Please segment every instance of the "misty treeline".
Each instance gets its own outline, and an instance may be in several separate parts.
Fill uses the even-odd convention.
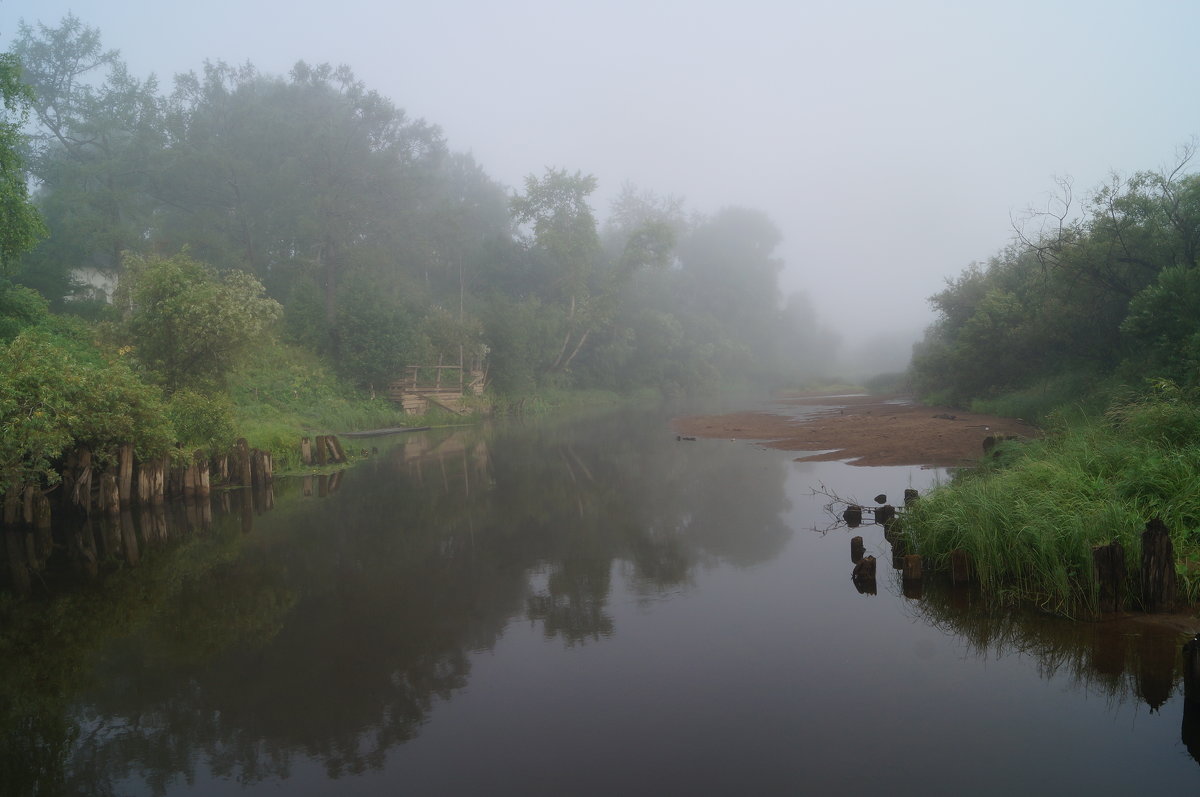
[[[819,330],[802,295],[783,301],[779,289],[778,228],[759,210],[731,207],[707,216],[687,213],[681,200],[626,186],[602,221],[589,203],[597,182],[583,172],[548,167],[511,193],[469,155],[452,151],[438,126],[414,118],[356,78],[349,68],[297,63],[287,76],[264,74],[249,64],[206,63],[201,70],[176,76],[170,87],[131,74],[116,52],[104,49],[99,32],[70,15],[55,26],[21,24],[10,49],[31,92],[24,155],[48,235],[9,267],[11,281],[40,291],[54,310],[100,320],[136,315],[141,278],[168,292],[173,278],[211,293],[240,278],[235,294],[278,303],[278,321],[264,301],[261,333],[318,353],[355,385],[380,392],[409,365],[447,363],[485,371],[496,390],[514,395],[546,387],[654,388],[680,394],[735,383],[788,382],[810,367],[830,338]],[[163,317],[117,326],[133,360],[170,391],[189,386],[192,363],[170,347],[208,325],[221,325],[221,311],[201,323],[181,316],[170,340],[163,340]]]
[[[992,400],[995,408],[1038,415],[1061,403],[1093,399],[1098,409],[1117,384],[1135,388],[1155,380],[1168,380],[1184,388],[1200,387],[1200,175],[1190,170],[1195,145],[1182,148],[1173,167],[1124,176],[1116,175],[1078,201],[1069,180],[1061,180],[1051,201],[1017,220],[1015,241],[984,264],[973,264],[930,299],[939,317],[915,349],[911,372],[917,392],[934,401],[961,405],[973,399]]]

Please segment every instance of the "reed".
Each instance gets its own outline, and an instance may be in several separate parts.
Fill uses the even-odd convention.
[[[912,542],[935,569],[948,568],[950,551],[960,547],[970,553],[984,597],[995,603],[1008,604],[1031,601],[1049,611],[1070,615],[1097,608],[1097,586],[1092,575],[1091,546],[1121,541],[1132,564],[1141,556],[1140,535],[1150,517],[1161,517],[1170,529],[1178,558],[1180,582],[1186,599],[1195,602],[1200,583],[1190,562],[1200,563],[1200,493],[1194,488],[1200,481],[1200,407],[1191,396],[1160,392],[1115,403],[1104,417],[1068,423],[1060,433],[1025,444],[1006,443],[997,462],[986,463],[927,495],[907,513],[903,524]],[[1127,585],[1129,605],[1136,605],[1136,583]]]

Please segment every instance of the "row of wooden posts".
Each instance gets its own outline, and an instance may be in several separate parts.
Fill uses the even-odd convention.
[[[1161,519],[1153,518],[1147,524],[1142,536],[1140,577],[1139,581],[1141,609],[1148,613],[1172,610],[1175,606],[1177,595],[1175,557],[1169,531]],[[1118,540],[1105,545],[1094,546],[1092,550],[1093,573],[1099,590],[1098,610],[1102,614],[1120,613],[1126,609],[1126,561],[1124,549]],[[922,580],[924,564],[922,555],[907,552],[906,540],[900,532],[895,508],[889,504],[872,509],[876,523],[883,525],[885,538],[892,545],[894,569],[901,570],[906,586]],[[873,591],[876,566],[875,557],[866,555],[862,536],[856,536],[851,541],[852,579],[861,591]],[[950,552],[950,579],[952,584],[959,585],[969,582],[972,576],[970,557],[965,550],[957,549]],[[864,507],[850,504],[843,513],[843,518],[851,528],[861,524]],[[909,489],[905,491],[905,506],[909,506],[919,498],[917,490]]]
[[[1140,572],[1140,597],[1142,610],[1149,613],[1172,610],[1178,600],[1174,549],[1168,529],[1160,518],[1151,518],[1142,534],[1142,552]],[[1101,614],[1121,613],[1126,609],[1125,584],[1127,574],[1124,548],[1118,541],[1104,545],[1094,546],[1092,550],[1093,570],[1099,589],[1099,610]],[[897,516],[894,507],[886,505],[873,509],[876,522],[885,526],[885,538],[893,545],[893,566],[902,572],[906,594],[921,580],[924,571],[921,555],[906,553],[905,541],[896,523]],[[1181,648],[1185,702],[1200,707],[1200,633]],[[876,562],[875,556],[866,556],[863,538],[855,535],[851,541],[851,557],[854,567],[852,578],[860,592],[875,594]],[[972,578],[969,554],[957,548],[950,555],[950,580],[955,585],[965,584]],[[855,527],[861,523],[863,508],[852,505],[842,514],[848,525]],[[917,490],[905,490],[905,506],[917,500]]]
[[[263,487],[274,481],[274,465],[271,453],[253,448],[241,437],[229,453],[211,457],[199,449],[184,458],[161,457],[138,462],[131,444],[119,446],[113,465],[104,471],[99,470],[92,452],[84,446],[68,454],[64,463],[59,486],[48,492],[36,483],[10,489],[3,498],[3,522],[9,526],[23,525],[49,529],[53,507],[47,492],[59,495],[59,501],[89,514],[96,511],[114,515],[137,504],[145,506],[159,504],[170,498],[196,499],[209,497],[214,486]],[[335,435],[316,436],[315,446],[307,437],[302,440],[301,457],[304,463],[322,465],[346,462],[346,455]]]

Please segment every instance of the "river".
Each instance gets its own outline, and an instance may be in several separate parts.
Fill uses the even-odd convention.
[[[827,508],[829,492],[872,504],[877,492],[900,504],[906,487],[924,491],[947,476],[943,470],[794,462],[797,455],[736,440],[677,440],[661,412],[621,412],[353,441],[379,453],[335,478],[278,479],[271,494],[226,493],[204,508],[179,507],[39,534],[6,531],[0,700],[0,794],[195,795],[367,795],[1118,794],[1197,787],[1197,718],[1184,712],[1176,633],[1065,621],[1035,614],[988,615],[970,591],[902,583],[878,525],[849,530]],[[851,582],[850,538],[856,534],[880,561],[875,595]]]

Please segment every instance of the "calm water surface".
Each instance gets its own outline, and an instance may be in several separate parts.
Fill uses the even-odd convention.
[[[51,550],[32,535],[8,534],[5,547],[9,589],[31,586],[5,639],[0,792],[59,794],[607,795],[612,794],[1127,794],[1200,785],[1179,679],[1177,635],[1034,617],[988,617],[971,595],[931,584],[905,593],[878,526],[837,527],[816,488],[869,503],[881,491],[898,504],[906,487],[925,489],[945,473],[917,468],[854,468],[841,463],[806,463],[746,441],[677,441],[661,414],[625,414],[379,439],[380,455],[334,480],[282,480],[270,496],[216,499],[209,518],[196,508],[62,532],[50,560],[35,573],[21,563]],[[850,537],[856,533],[879,559],[877,594],[860,594],[850,580]]]

